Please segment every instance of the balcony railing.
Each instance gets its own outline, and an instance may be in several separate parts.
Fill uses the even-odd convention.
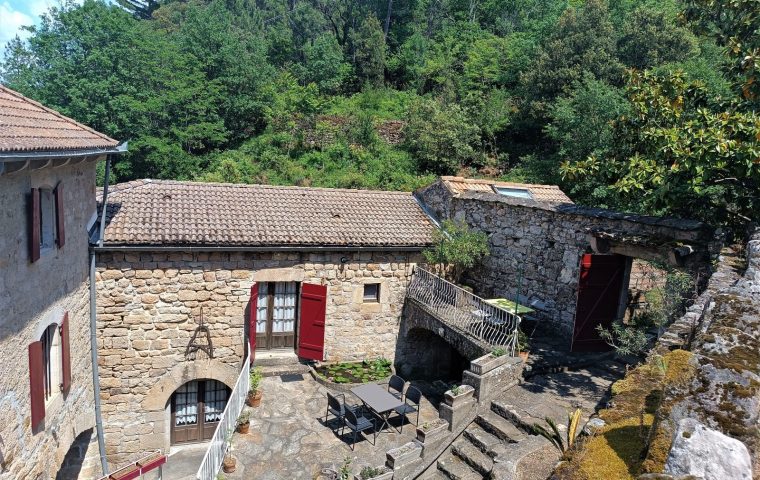
[[[237,419],[242,411],[245,399],[249,390],[250,382],[250,353],[245,359],[239,376],[233,389],[222,415],[196,476],[197,480],[212,480],[216,479],[229,445],[231,437],[235,430]]]
[[[486,300],[471,293],[420,267],[415,267],[414,273],[407,291],[407,296],[417,301],[441,322],[465,334],[472,336],[494,348],[503,347],[509,356],[514,356],[517,344],[517,328],[521,321],[519,316],[490,304]]]

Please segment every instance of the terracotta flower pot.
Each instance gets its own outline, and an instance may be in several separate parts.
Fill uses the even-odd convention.
[[[525,362],[527,361],[529,356],[529,352],[527,351],[520,351],[519,354],[520,358]]]
[[[246,400],[247,405],[253,407],[259,407],[261,402],[262,395],[262,391],[258,391],[254,392],[249,392],[247,397]]]
[[[237,432],[241,434],[245,434],[249,433],[250,428],[250,424],[251,423],[247,422],[246,423],[238,424],[236,430]]]
[[[236,459],[230,455],[226,455],[223,461],[222,468],[225,474],[226,473],[231,473],[235,471],[236,469]]]

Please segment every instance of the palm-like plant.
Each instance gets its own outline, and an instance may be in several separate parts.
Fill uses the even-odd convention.
[[[554,420],[545,416],[545,421],[549,427],[548,429],[540,424],[533,424],[531,428],[535,434],[540,435],[548,440],[564,455],[574,444],[581,415],[581,409],[576,409],[573,413],[568,415],[567,437],[565,441]]]

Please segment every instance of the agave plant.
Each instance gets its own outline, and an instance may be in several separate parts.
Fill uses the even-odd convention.
[[[550,418],[546,416],[545,421],[548,425],[549,429],[537,423],[532,425],[531,428],[535,434],[542,436],[548,440],[564,455],[574,444],[581,415],[581,409],[576,409],[573,413],[568,415],[567,437],[565,441],[555,422]]]

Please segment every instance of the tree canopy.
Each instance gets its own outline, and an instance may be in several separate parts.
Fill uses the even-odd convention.
[[[10,41],[0,65],[0,79],[10,87],[118,139],[130,141],[130,152],[115,164],[117,181],[144,177],[385,189],[413,189],[439,174],[457,174],[539,183],[558,183],[576,202],[643,213],[685,215],[737,230],[756,218],[760,181],[760,122],[757,115],[760,14],[755,0],[720,2],[713,0],[477,0],[257,0],[86,0],[53,8],[25,40]]]

